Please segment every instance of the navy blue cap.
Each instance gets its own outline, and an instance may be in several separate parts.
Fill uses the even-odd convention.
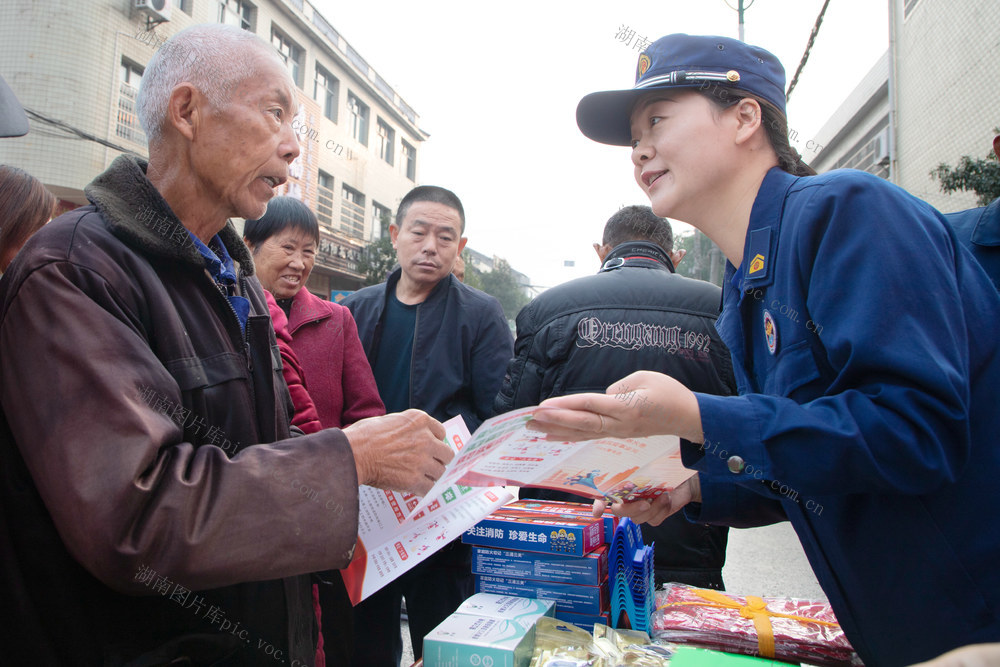
[[[654,42],[639,56],[634,87],[628,90],[605,91],[588,94],[580,102],[577,109],[577,123],[584,135],[600,143],[626,146],[631,144],[630,113],[637,99],[651,90],[666,89],[738,90],[752,94],[768,102],[785,114],[785,70],[775,56],[762,48],[750,45],[735,39],[718,36],[695,36],[679,33],[660,38]]]

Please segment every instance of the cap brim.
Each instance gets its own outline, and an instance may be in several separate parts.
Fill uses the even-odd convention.
[[[576,115],[578,127],[585,136],[600,143],[619,146],[629,146],[631,141],[630,114],[633,104],[647,90],[632,90],[602,91],[585,95],[578,104]]]
[[[630,117],[633,107],[639,98],[651,92],[659,90],[688,90],[701,85],[674,85],[613,91],[603,91],[589,94],[582,98],[577,109],[577,123],[582,133],[592,140],[609,145],[630,146],[632,141]]]
[[[0,76],[0,137],[18,137],[27,134],[29,130],[28,120],[22,107],[13,92]]]

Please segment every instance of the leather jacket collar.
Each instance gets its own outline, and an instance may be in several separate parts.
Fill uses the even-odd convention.
[[[637,241],[626,241],[616,246],[607,256],[600,272],[610,271],[628,265],[644,265],[653,268],[665,268],[673,274],[674,270],[673,264],[666,252],[657,244],[647,241]]]

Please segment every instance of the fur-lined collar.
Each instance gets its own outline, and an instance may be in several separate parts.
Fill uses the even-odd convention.
[[[146,176],[147,161],[135,157],[122,155],[115,159],[109,168],[84,188],[86,196],[102,215],[112,233],[124,242],[142,252],[200,266],[204,266],[204,261],[187,232],[170,207]],[[219,232],[219,236],[230,255],[247,276],[255,272],[250,254],[231,221],[227,220],[225,227]]]

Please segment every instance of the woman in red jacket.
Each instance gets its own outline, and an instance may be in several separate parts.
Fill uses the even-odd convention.
[[[313,212],[303,203],[291,197],[276,197],[269,202],[266,213],[260,219],[246,221],[243,236],[253,255],[257,277],[287,317],[287,333],[291,335],[291,347],[297,360],[300,379],[314,405],[322,428],[342,427],[365,418],[381,415],[385,412],[372,372],[360,342],[353,317],[347,308],[315,296],[304,288],[314,263],[319,237],[318,222]],[[332,585],[319,586],[319,601],[327,621],[321,624],[324,653],[331,657],[330,664],[349,664],[353,645],[349,597],[339,576],[324,576]],[[298,421],[308,424],[308,402],[296,399],[296,389],[292,388]],[[279,340],[284,332],[277,331],[281,323],[280,317],[274,321]]]

